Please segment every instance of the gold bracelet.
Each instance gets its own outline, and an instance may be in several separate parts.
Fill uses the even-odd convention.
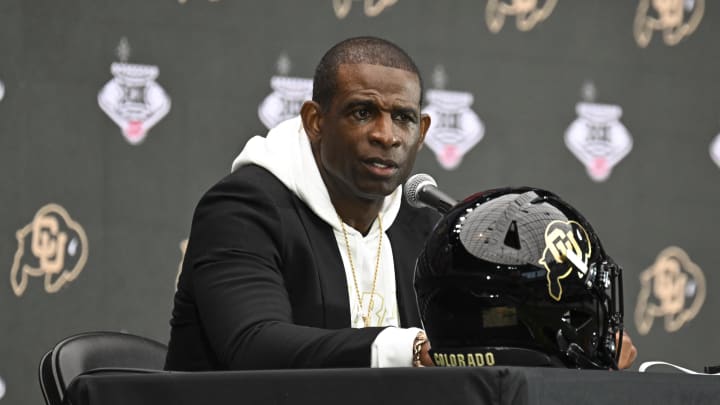
[[[427,342],[427,338],[426,334],[422,331],[420,331],[415,338],[413,346],[413,358],[412,363],[413,367],[423,367],[421,360],[422,346]]]

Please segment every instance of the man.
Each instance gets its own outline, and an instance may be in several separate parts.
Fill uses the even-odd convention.
[[[233,173],[211,188],[198,203],[175,299],[166,369],[197,370],[430,365],[429,346],[421,332],[412,281],[415,260],[437,217],[432,211],[410,208],[402,198],[401,185],[408,177],[431,120],[421,113],[422,84],[419,72],[411,58],[395,44],[376,38],[362,37],[340,42],[323,57],[315,73],[313,99],[302,106],[300,119],[288,120],[269,132],[267,138],[253,137],[233,164]]]
[[[233,164],[233,173],[211,188],[197,206],[175,299],[166,368],[172,370],[201,370],[432,365],[428,352],[430,347],[421,330],[412,278],[415,261],[438,216],[433,211],[409,207],[402,197],[401,186],[408,176],[431,121],[421,113],[422,79],[412,59],[396,45],[378,38],[362,37],[339,42],[322,57],[314,76],[313,100],[303,104],[300,118],[281,123],[264,138],[253,137]]]

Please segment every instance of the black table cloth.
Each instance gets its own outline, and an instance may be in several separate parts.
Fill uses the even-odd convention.
[[[598,371],[543,368],[501,367],[482,368],[427,368],[282,370],[184,373],[178,372],[139,373],[113,371],[97,372],[80,376],[74,380],[68,389],[66,401],[72,405],[215,404],[319,404],[366,405],[379,403],[398,404],[631,404],[720,404],[720,380],[715,376],[657,373],[641,373],[626,371]]]

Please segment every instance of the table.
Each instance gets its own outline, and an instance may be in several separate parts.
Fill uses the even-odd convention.
[[[545,368],[503,367],[481,368],[429,368],[280,370],[216,372],[166,372],[144,373],[109,371],[82,375],[75,379],[68,388],[66,399],[71,405],[218,404],[317,404],[366,405],[380,403],[403,404],[590,404],[614,405],[619,404],[720,404],[720,380],[715,376],[657,373],[640,373],[628,371],[600,371]]]

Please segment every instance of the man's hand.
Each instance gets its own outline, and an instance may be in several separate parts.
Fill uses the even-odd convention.
[[[430,343],[424,331],[420,331],[417,335],[414,342],[413,351],[413,358],[412,363],[413,367],[429,367],[434,366],[429,351],[431,347]]]
[[[427,367],[432,367],[435,365],[434,364],[431,357],[429,353],[429,351],[431,348],[430,342],[426,341],[423,345],[422,349],[421,350],[420,359],[422,366]]]
[[[623,333],[622,344],[620,356],[618,362],[618,369],[625,369],[629,368],[637,357],[637,350],[632,341],[630,337],[627,333]],[[615,336],[617,346],[618,340],[619,332]]]

